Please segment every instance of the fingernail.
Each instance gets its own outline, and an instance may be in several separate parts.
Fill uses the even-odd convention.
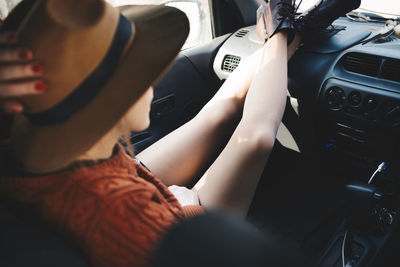
[[[23,60],[30,60],[32,57],[32,53],[28,50],[23,50],[19,52],[19,58]]]
[[[43,82],[39,82],[35,84],[35,89],[40,92],[42,92],[46,91],[47,87],[47,85]]]
[[[11,33],[13,34],[9,34],[7,38],[8,40],[8,41],[12,42],[17,41],[18,37],[15,33]]]
[[[13,108],[12,106],[12,111],[16,114],[22,113],[23,109],[22,107],[18,106],[14,106]]]
[[[33,72],[38,73],[43,73],[44,69],[44,66],[41,64],[34,64],[33,66],[32,64],[32,68]]]
[[[9,114],[17,114],[22,113],[23,109],[21,107],[15,106],[5,106],[3,110],[5,110],[3,111]]]

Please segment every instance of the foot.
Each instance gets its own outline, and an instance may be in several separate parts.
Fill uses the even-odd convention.
[[[294,21],[295,9],[292,0],[270,0],[267,6],[261,6],[258,11],[258,14],[263,16],[259,23],[263,25],[264,29],[265,39],[271,38],[272,36],[281,31],[286,31],[289,35],[289,40],[293,39],[294,33]]]
[[[329,26],[335,20],[339,17],[359,7],[362,0],[320,0],[317,4],[303,13],[295,22],[296,30],[304,37],[314,32],[323,30]]]

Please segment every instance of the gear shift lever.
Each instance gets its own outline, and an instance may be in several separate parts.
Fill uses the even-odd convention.
[[[344,267],[351,266],[360,259],[354,255],[352,247],[353,245],[353,239],[355,234],[365,234],[370,232],[376,228],[376,220],[372,212],[376,205],[377,201],[381,200],[382,196],[373,185],[363,183],[355,183],[346,185],[346,192],[347,204],[345,214],[346,230],[343,239],[341,255],[342,253],[342,266]]]
[[[347,205],[345,215],[347,227],[343,240],[342,249],[342,262],[343,266],[346,266],[346,257],[352,260],[352,241],[354,234],[365,234],[373,232],[380,229],[383,233],[385,229],[386,220],[382,214],[390,214],[387,209],[383,208],[384,200],[384,195],[374,186],[371,183],[377,173],[384,171],[386,169],[386,165],[383,161],[378,167],[371,177],[368,183],[354,183],[346,185],[346,189]]]
[[[375,187],[369,184],[356,183],[346,185],[346,189],[348,201],[348,205],[346,211],[346,220],[349,230],[360,233],[365,233],[375,229],[376,227],[376,218],[372,213],[377,203],[378,203],[382,200],[383,196]]]

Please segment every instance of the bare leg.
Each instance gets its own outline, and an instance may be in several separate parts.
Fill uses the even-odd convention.
[[[239,66],[235,70],[228,78],[223,85],[219,90],[215,96],[209,102],[205,107],[206,108],[210,106],[223,99],[232,98],[237,100],[238,104],[243,105],[245,97],[256,72],[261,63],[262,55],[265,51],[264,46],[256,51],[243,62],[241,62]],[[287,48],[287,61],[293,56],[301,42],[301,37],[297,34],[294,39],[291,43]]]
[[[225,144],[231,135],[233,130],[232,123],[242,112],[245,99],[251,83],[257,70],[261,63],[262,54],[272,54],[273,50],[264,52],[266,47],[261,48],[246,60],[242,62],[239,66],[228,78],[216,94],[194,119],[177,129],[136,156],[150,168],[150,170],[167,185],[183,185],[202,175],[201,171],[208,167],[208,163],[216,157],[221,148],[221,144]],[[287,49],[288,59],[292,56],[296,50],[300,42],[300,38],[297,36]],[[264,78],[265,85],[269,84]]]
[[[287,94],[287,61],[288,57],[287,40],[287,35],[281,32],[275,35],[264,45],[261,51],[261,63],[256,71],[244,102],[243,117],[223,151],[193,189],[198,195],[202,205],[208,208],[214,208],[228,210],[241,216],[246,215],[260,177],[273,146],[276,134],[284,112]]]

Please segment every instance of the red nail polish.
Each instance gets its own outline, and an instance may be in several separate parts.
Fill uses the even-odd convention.
[[[22,107],[12,105],[10,106],[5,106],[3,109],[3,110],[5,113],[13,115],[14,114],[18,114],[22,113],[23,109]]]
[[[46,91],[47,87],[47,85],[43,82],[39,82],[35,84],[35,89],[40,92],[42,92]]]
[[[23,50],[19,52],[19,58],[23,60],[30,60],[32,57],[32,53],[28,50]]]
[[[18,114],[22,113],[23,109],[20,107],[12,107],[12,110],[14,114]]]
[[[38,73],[42,73],[44,70],[44,66],[41,64],[34,64],[36,65],[32,65],[32,68],[33,72]]]

